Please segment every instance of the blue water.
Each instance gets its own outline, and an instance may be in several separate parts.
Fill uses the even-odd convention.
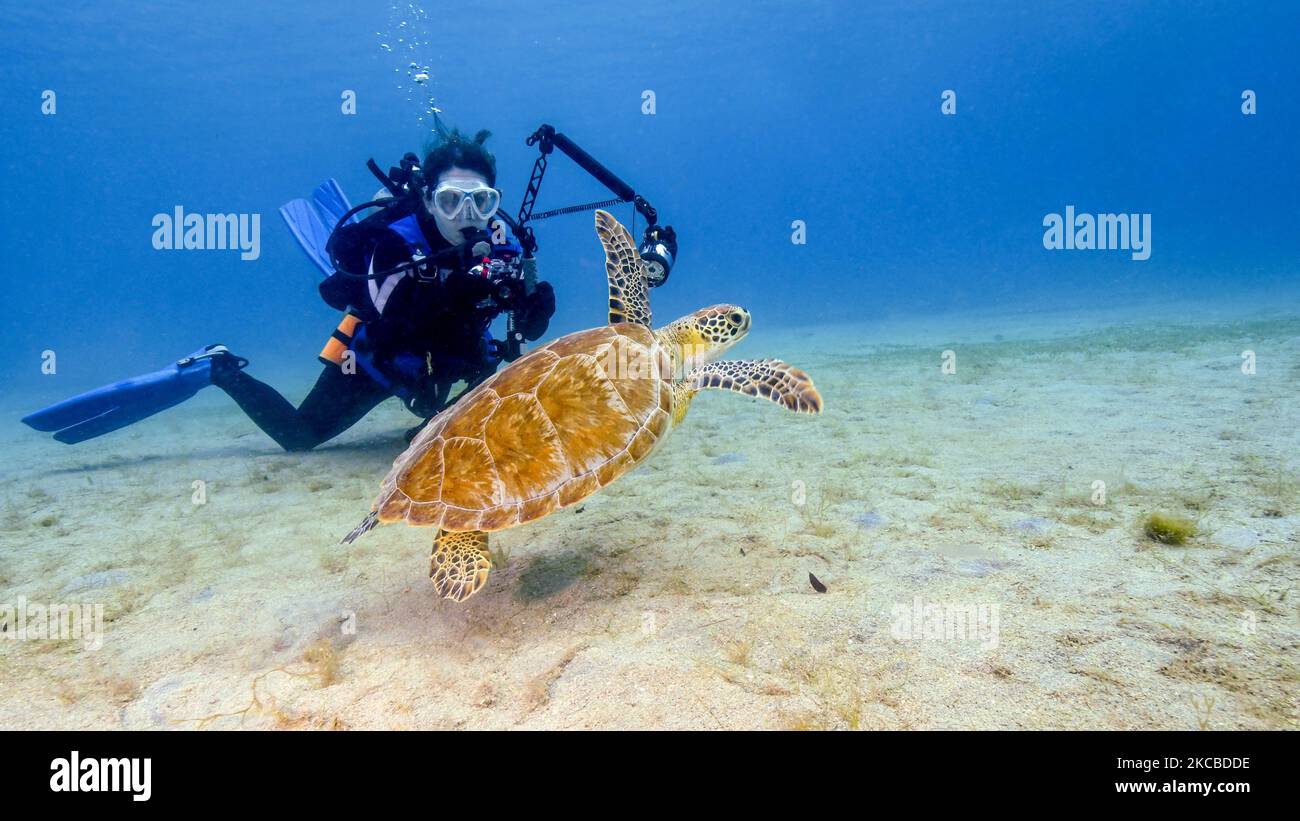
[[[62,385],[79,389],[161,365],[207,342],[222,341],[254,360],[255,370],[316,375],[316,354],[337,317],[316,295],[317,274],[283,228],[276,207],[334,175],[355,199],[376,189],[363,163],[372,156],[386,167],[430,135],[420,95],[411,95],[401,22],[433,32],[419,58],[430,68],[429,88],[450,124],[491,130],[507,204],[516,207],[536,153],[523,140],[542,122],[554,124],[644,193],[681,235],[680,263],[653,303],[662,319],[723,299],[748,306],[762,327],[1001,307],[1072,307],[1183,293],[1212,304],[1226,293],[1293,293],[1300,247],[1298,6],[1293,3],[1062,3],[660,2],[652,4],[426,3],[423,16],[406,7],[346,2],[272,3],[229,0],[218,3],[7,3],[0,13],[0,93],[5,309],[0,317],[0,375],[14,396],[54,393],[39,372],[41,351],[57,351]],[[604,313],[603,268],[589,213],[538,223],[541,271],[559,293],[552,335],[600,323]],[[150,219],[179,205],[190,211],[261,214],[261,258],[243,262],[236,251],[155,251]],[[1042,219],[1069,206],[1085,212],[1151,213],[1151,258],[1135,262],[1127,252],[1045,251]],[[558,155],[552,163],[538,209],[604,198],[602,188]],[[339,111],[344,88],[357,92],[356,116]],[[1257,114],[1241,113],[1243,89],[1257,94]],[[940,112],[945,89],[956,91],[956,115]],[[53,117],[40,111],[46,88],[58,94]],[[806,223],[806,245],[791,242],[794,220]],[[642,114],[642,91],[656,94],[656,114]]]

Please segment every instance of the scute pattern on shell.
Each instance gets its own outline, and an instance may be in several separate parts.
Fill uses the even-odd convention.
[[[654,334],[642,325],[622,323],[567,335],[526,355],[485,382],[423,429],[386,477],[376,508],[380,522],[404,520],[415,526],[437,526],[450,531],[494,531],[529,522],[581,500],[618,478],[650,453],[670,428],[673,397],[666,358],[654,348]]]

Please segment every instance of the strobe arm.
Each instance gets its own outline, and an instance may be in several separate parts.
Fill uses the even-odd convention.
[[[640,251],[646,264],[652,286],[660,285],[666,280],[677,255],[676,233],[671,226],[658,226],[658,212],[643,196],[565,135],[558,132],[550,124],[543,124],[526,140],[529,146],[538,146],[540,154],[536,161],[516,221],[506,220],[529,255],[536,250],[536,242],[527,224],[533,218],[533,210],[546,169],[549,155],[557,148],[612,192],[620,202],[632,203],[648,224]],[[538,215],[538,219],[595,207],[602,207],[610,203],[595,203],[589,205],[558,209]]]
[[[593,157],[564,134],[556,131],[552,126],[543,124],[529,140],[529,144],[539,143],[543,154],[551,153],[549,148],[557,148],[623,201],[633,203],[649,225],[657,225],[657,211],[629,185]]]

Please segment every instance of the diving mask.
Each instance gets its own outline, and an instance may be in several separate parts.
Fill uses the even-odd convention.
[[[489,219],[498,211],[501,200],[501,193],[496,189],[479,182],[472,182],[460,180],[451,180],[440,183],[434,190],[431,197],[431,206],[446,220],[453,221],[462,215],[468,207],[469,212],[466,216],[472,219],[485,220]]]

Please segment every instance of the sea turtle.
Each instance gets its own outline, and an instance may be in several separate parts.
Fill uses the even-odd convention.
[[[511,363],[432,420],[395,462],[370,513],[344,540],[349,543],[378,524],[398,522],[437,528],[429,572],[438,594],[460,602],[483,587],[491,567],[487,533],[531,522],[583,500],[646,459],[685,416],[693,396],[702,389],[716,388],[768,399],[796,412],[819,413],[823,403],[808,374],[778,360],[712,361],[748,334],[751,315],[739,306],[717,305],[696,311],[653,332],[643,263],[628,231],[607,212],[596,211],[596,229],[605,250],[609,289],[609,325],[566,335]]]

